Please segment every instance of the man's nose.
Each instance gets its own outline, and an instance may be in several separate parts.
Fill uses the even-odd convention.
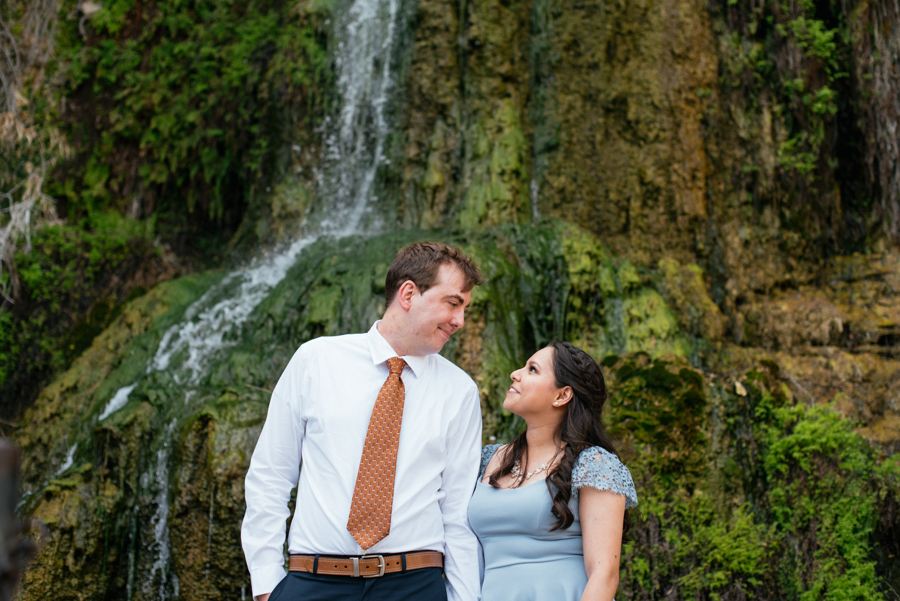
[[[457,329],[461,329],[464,325],[465,319],[464,310],[459,310],[455,312],[451,321],[451,325],[454,325]]]

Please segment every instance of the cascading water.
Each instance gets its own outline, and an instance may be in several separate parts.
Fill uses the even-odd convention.
[[[343,99],[338,122],[325,139],[328,160],[335,166],[325,174],[324,193],[331,196],[339,211],[322,222],[326,230],[339,236],[354,233],[359,229],[366,210],[376,198],[372,197],[377,170],[384,160],[384,143],[389,131],[388,114],[390,96],[394,86],[391,76],[391,67],[397,42],[399,0],[354,0],[347,11],[338,17],[338,29],[343,34],[338,42],[335,63],[338,74],[338,88]]]
[[[156,555],[148,579],[143,582],[143,589],[146,594],[151,594],[150,584],[159,576],[159,599],[167,598],[167,584],[171,583],[173,587],[174,597],[177,597],[177,578],[173,573],[169,579],[169,562],[170,558],[168,522],[169,505],[168,490],[169,468],[168,464],[171,453],[172,435],[178,420],[173,419],[165,429],[161,447],[157,451],[157,459],[153,481],[156,491],[155,503],[156,509],[151,521],[153,528],[154,540],[152,544]]]
[[[167,329],[141,377],[113,393],[96,420],[105,420],[127,405],[133,393],[140,392],[143,382],[161,377],[170,378],[180,399],[170,399],[163,417],[166,427],[156,436],[153,459],[142,479],[145,497],[152,499],[152,520],[143,537],[152,539],[143,546],[149,568],[129,592],[138,589],[159,599],[178,597],[178,582],[170,567],[168,519],[170,497],[169,468],[174,433],[179,423],[191,416],[192,403],[212,367],[230,346],[244,323],[275,286],[279,285],[305,248],[325,236],[338,238],[377,230],[377,217],[371,209],[379,166],[385,163],[384,146],[391,125],[390,108],[395,86],[390,65],[397,63],[398,39],[405,26],[400,9],[400,0],[352,0],[347,7],[335,9],[333,36],[336,41],[332,53],[342,105],[336,115],[327,120],[324,128],[325,162],[318,183],[318,204],[311,210],[303,226],[305,234],[286,247],[229,274],[190,306],[181,321]]]

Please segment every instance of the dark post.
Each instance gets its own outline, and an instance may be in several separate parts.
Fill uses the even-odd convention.
[[[18,447],[5,439],[0,438],[0,601],[11,601],[22,570],[34,551],[34,545],[22,536],[22,527],[16,514],[19,494],[18,486],[20,453]]]

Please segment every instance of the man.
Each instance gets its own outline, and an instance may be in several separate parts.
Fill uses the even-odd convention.
[[[302,345],[290,361],[273,392],[267,417],[246,478],[247,509],[242,525],[242,541],[254,595],[259,601],[406,601],[476,601],[480,593],[477,541],[467,521],[467,505],[478,474],[481,443],[480,403],[476,384],[460,369],[436,353],[464,323],[464,313],[471,300],[471,289],[484,281],[476,265],[460,251],[440,243],[420,242],[399,251],[386,277],[386,311],[367,333],[318,338]],[[290,572],[285,578],[282,553],[291,489],[298,485],[296,507],[289,534]]]

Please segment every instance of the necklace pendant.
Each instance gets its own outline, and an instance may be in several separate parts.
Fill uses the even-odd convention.
[[[549,463],[544,463],[538,468],[529,473],[525,473],[524,480],[528,480],[535,475],[540,473],[547,469]],[[517,478],[522,476],[523,472],[521,468],[520,464],[517,460],[514,465],[510,472],[513,476]]]

